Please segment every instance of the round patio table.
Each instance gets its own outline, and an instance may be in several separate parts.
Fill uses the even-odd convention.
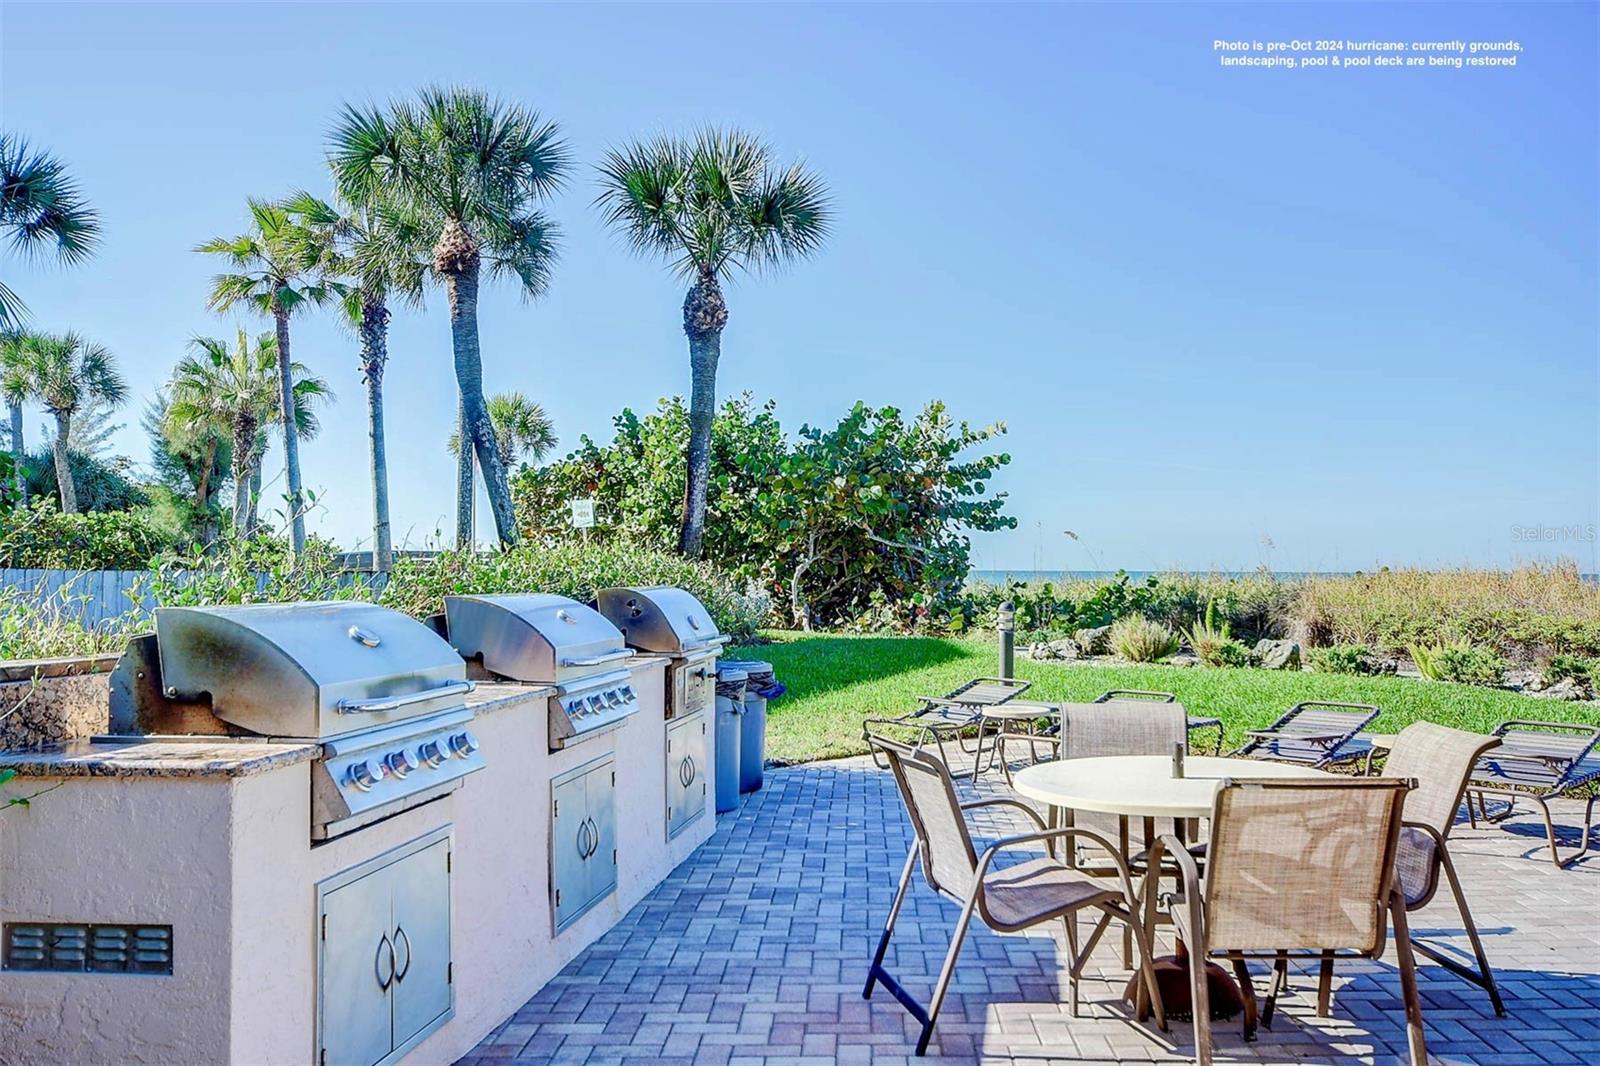
[[[1166,754],[1069,758],[1024,767],[1014,774],[1014,788],[1019,794],[1055,807],[1133,817],[1190,819],[1210,817],[1216,790],[1224,779],[1238,780],[1331,778],[1335,776],[1307,766],[1240,758],[1186,756],[1184,779],[1172,778],[1172,758]]]
[[[1015,773],[1013,787],[1020,795],[1048,804],[1053,828],[1057,808],[1120,815],[1119,843],[1128,862],[1128,818],[1173,819],[1181,840],[1183,821],[1210,817],[1215,795],[1223,780],[1302,779],[1331,778],[1336,775],[1301,765],[1240,758],[1186,756],[1183,779],[1173,778],[1170,755],[1135,755],[1068,758],[1026,767]],[[1187,955],[1181,953],[1151,960],[1167,1016],[1186,1017],[1190,1007]],[[1234,979],[1214,963],[1207,963],[1213,1018],[1226,1018],[1237,1012],[1230,1005],[1243,1003],[1242,991]],[[1140,895],[1156,891],[1161,871],[1149,869]],[[1125,994],[1143,1012],[1134,977]]]

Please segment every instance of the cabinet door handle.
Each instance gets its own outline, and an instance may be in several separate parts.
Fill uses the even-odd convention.
[[[387,990],[394,979],[395,973],[395,955],[394,948],[386,932],[381,937],[375,956],[374,964],[376,976],[381,989]],[[388,953],[387,970],[384,966],[383,958],[386,948]]]
[[[408,937],[401,926],[396,926],[394,942],[397,946],[403,942],[405,950],[405,959],[404,964],[394,975],[394,980],[402,982],[409,970],[412,959],[412,949]]]
[[[690,786],[695,778],[696,770],[695,764],[692,756],[686,756],[680,764],[679,777],[681,785],[686,788]]]

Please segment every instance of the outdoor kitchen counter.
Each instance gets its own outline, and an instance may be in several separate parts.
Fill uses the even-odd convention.
[[[19,777],[207,777],[234,778],[248,776],[309,761],[317,757],[321,746],[313,743],[218,739],[214,742],[192,740],[114,740],[102,738],[26,750],[0,750],[0,770],[14,770]]]

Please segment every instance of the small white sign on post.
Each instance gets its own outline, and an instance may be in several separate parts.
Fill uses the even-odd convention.
[[[569,502],[571,513],[571,524],[573,528],[588,529],[595,525],[595,501],[591,498],[586,499],[574,499]]]

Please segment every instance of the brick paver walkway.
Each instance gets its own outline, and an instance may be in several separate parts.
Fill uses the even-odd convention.
[[[859,759],[768,772],[766,788],[721,820],[716,835],[600,940],[581,955],[462,1062],[797,1064],[911,1062],[916,1024],[886,991],[861,999],[866,968],[909,843],[909,829],[890,776]],[[1600,855],[1560,872],[1549,862],[1537,818],[1522,812],[1503,828],[1458,829],[1451,845],[1509,1013],[1499,1020],[1481,990],[1420,959],[1429,1052],[1440,1063],[1523,1064],[1600,1062]],[[926,1062],[1005,1063],[1192,1061],[1190,1027],[1175,1021],[1169,1036],[1134,1023],[1118,998],[1128,974],[1119,967],[1117,936],[1106,936],[1083,983],[1083,1017],[1069,1016],[1060,931],[998,936],[974,922]],[[1219,1061],[1340,1063],[1403,1062],[1406,1045],[1393,951],[1380,963],[1340,963],[1332,1018],[1314,1017],[1314,981],[1299,971],[1271,1029],[1246,1046],[1236,1022],[1217,1022]],[[918,877],[900,920],[887,965],[925,1002],[946,948],[958,907],[936,897]],[[1468,951],[1446,890],[1412,920],[1413,929]],[[1022,831],[1021,822],[978,822],[986,836]],[[1004,791],[997,774],[990,774],[980,791]],[[1561,805],[1559,816],[1575,826],[1572,806]]]

